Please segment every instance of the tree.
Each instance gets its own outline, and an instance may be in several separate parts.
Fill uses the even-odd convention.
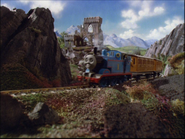
[[[141,55],[141,52],[139,46],[138,49],[134,50],[133,49],[133,54],[140,55]]]
[[[59,34],[63,37],[57,39],[60,46],[60,48],[64,48],[64,35],[69,35],[65,32],[63,32]]]

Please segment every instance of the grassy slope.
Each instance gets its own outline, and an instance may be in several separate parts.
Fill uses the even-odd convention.
[[[167,124],[164,120],[164,123],[167,129],[169,128],[176,137],[180,137],[179,134],[182,134],[184,130],[182,127],[183,118],[182,113],[184,116],[184,102],[170,102],[166,104],[163,101],[165,100],[163,98],[157,99],[155,96],[156,91],[149,83],[145,82],[139,85],[131,87],[125,85],[126,91],[120,91],[110,88],[98,88],[86,90],[66,91],[58,91],[54,94],[48,93],[32,95],[24,96],[16,98],[26,106],[25,112],[27,113],[33,109],[35,105],[39,102],[45,102],[49,106],[53,108],[62,118],[62,122],[58,124],[43,126],[37,128],[36,131],[40,131],[35,134],[26,134],[22,129],[18,129],[14,131],[9,134],[5,134],[0,137],[45,137],[56,137],[56,131],[60,136],[57,137],[68,137],[72,138],[83,137],[100,137],[100,133],[104,128],[104,113],[106,109],[113,105],[115,106],[121,104],[126,105],[133,102],[142,103],[149,111],[153,111],[154,114],[159,116],[162,120],[164,118],[169,121]],[[171,105],[173,109],[166,109],[168,105]],[[138,122],[133,120],[132,122]],[[32,130],[31,128],[26,130]],[[173,128],[171,129],[171,125]]]
[[[20,89],[37,88],[48,87],[52,87],[45,78],[39,79],[39,77],[38,77],[30,72],[30,71],[20,64],[19,63],[16,63],[12,64],[7,64],[2,66],[4,67],[1,67],[1,71],[0,75],[1,81],[1,85],[0,89],[3,90],[15,90]]]
[[[137,50],[139,48],[141,52],[141,55],[145,55],[145,54],[147,50],[143,48],[135,46],[128,46],[117,48],[115,48],[109,45],[106,45],[109,49],[114,50],[122,51],[128,53],[133,53],[133,50]]]

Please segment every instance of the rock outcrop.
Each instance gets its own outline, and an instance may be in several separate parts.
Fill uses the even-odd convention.
[[[19,125],[20,122],[22,117],[23,117],[23,105],[15,99],[9,95],[0,93],[0,99],[1,97],[0,106],[1,106],[0,113],[0,129],[1,133],[6,132],[4,131],[10,130],[14,128]]]
[[[1,77],[1,81],[3,77],[3,82],[4,86],[0,86],[2,90],[11,89],[35,88],[40,87],[65,86],[64,85],[70,84],[71,76],[69,64],[66,58],[64,57],[57,41],[57,38],[54,32],[54,26],[53,24],[54,20],[49,9],[41,8],[31,9],[26,15],[23,10],[19,9],[15,11],[11,11],[7,8],[3,6],[0,7],[1,17],[1,32],[0,41],[1,45],[0,49],[1,53],[1,70],[2,72]],[[14,84],[16,80],[20,84],[13,87],[3,87],[9,83],[10,79],[15,80],[10,83]],[[28,85],[29,84],[35,84],[31,86],[23,85],[26,81]],[[19,81],[20,77],[17,76],[20,75],[23,81]],[[9,73],[14,70],[14,75]],[[25,72],[20,74],[19,73],[25,71]],[[19,70],[21,66],[21,71]]]
[[[157,57],[162,56],[160,55],[167,56],[172,56],[176,54],[184,51],[184,44],[185,46],[184,39],[184,22],[183,24],[179,24],[177,27],[172,30],[170,34],[156,42],[152,45],[151,46],[146,53],[145,56],[154,58]]]
[[[45,103],[41,102],[39,102],[35,107],[32,112],[28,113],[28,116],[31,121],[32,121],[33,125],[39,125],[48,124],[52,124],[56,123],[60,120],[60,116],[59,118],[57,111],[56,113],[52,108],[48,107]]]

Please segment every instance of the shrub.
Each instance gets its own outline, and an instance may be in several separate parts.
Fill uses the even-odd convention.
[[[157,91],[154,89],[150,83],[147,83],[146,81],[144,82],[142,83],[144,84],[135,85],[131,87],[127,86],[124,85],[124,86],[126,89],[126,93],[128,93],[132,98],[142,100],[140,99],[148,98],[148,96],[149,94],[143,92],[151,92],[152,94],[156,94]]]
[[[176,67],[178,68],[174,71],[177,71],[178,74],[184,74],[184,69],[185,71],[184,66],[184,60],[182,60],[180,65]]]
[[[171,110],[176,114],[181,114],[185,115],[185,112],[184,101],[181,101],[178,99],[174,100],[172,100],[171,103],[172,107]]]
[[[160,54],[162,55],[160,55],[156,58],[162,61],[162,65],[163,69],[164,69],[167,64],[169,64],[169,59],[170,61],[171,56],[167,56]],[[163,70],[163,71],[164,71],[165,70]]]
[[[175,55],[171,58],[169,62],[170,62],[171,65],[174,69],[177,68],[178,62],[179,61],[185,57],[185,52],[181,52],[183,53],[179,53]]]
[[[141,55],[141,51],[139,47],[137,48],[139,49],[133,50],[133,54],[140,55]]]
[[[29,27],[30,29],[38,34],[41,34],[42,31],[39,29],[33,27]]]

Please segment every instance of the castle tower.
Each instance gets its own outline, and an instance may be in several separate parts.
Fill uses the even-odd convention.
[[[103,46],[103,33],[101,29],[102,19],[102,18],[98,16],[99,17],[92,17],[84,18],[83,29],[83,36],[85,36],[85,37],[93,39],[95,41],[93,42],[94,46],[95,46],[99,48],[99,47]]]

